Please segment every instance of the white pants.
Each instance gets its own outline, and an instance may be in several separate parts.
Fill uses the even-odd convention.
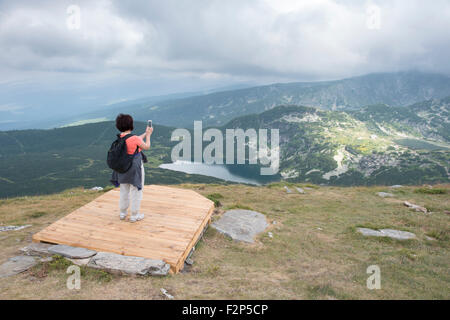
[[[143,190],[145,177],[144,168],[143,164],[141,165],[142,175],[142,189],[138,190],[134,185],[130,184],[120,184],[120,196],[119,205],[120,213],[127,213],[129,206],[131,207],[131,215],[136,215],[139,213],[141,202],[143,195]],[[131,206],[130,205],[131,201]]]

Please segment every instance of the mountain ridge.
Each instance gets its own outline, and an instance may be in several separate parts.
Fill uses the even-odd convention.
[[[394,106],[404,106],[434,98],[440,99],[450,95],[450,77],[442,75],[412,72],[386,73],[372,74],[340,80],[313,82],[298,82],[266,85],[230,91],[218,92],[201,96],[196,96],[168,101],[128,110],[137,119],[144,120],[148,118],[158,119],[164,125],[191,127],[194,120],[201,120],[207,125],[222,125],[236,116],[264,112],[279,105],[288,104],[309,106],[327,110],[335,110],[358,109],[365,106],[383,103]]]

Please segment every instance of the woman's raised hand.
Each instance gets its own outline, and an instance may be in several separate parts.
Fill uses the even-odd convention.
[[[146,130],[145,134],[150,136],[153,132],[153,127],[147,127]]]

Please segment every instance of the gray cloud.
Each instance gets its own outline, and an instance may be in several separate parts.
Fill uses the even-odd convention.
[[[450,2],[445,0],[424,1],[420,0],[404,0],[363,2],[358,1],[318,0],[301,1],[295,0],[235,0],[223,1],[217,0],[115,1],[111,0],[91,1],[83,0],[77,2],[81,9],[81,30],[70,30],[66,27],[67,9],[72,1],[20,1],[0,2],[0,36],[1,82],[32,78],[39,79],[63,74],[68,79],[95,79],[100,82],[119,77],[126,78],[152,77],[195,78],[214,81],[218,79],[239,80],[281,79],[296,80],[339,78],[366,73],[415,69],[450,74]],[[374,4],[379,7],[381,15],[380,29],[367,29],[367,7]]]

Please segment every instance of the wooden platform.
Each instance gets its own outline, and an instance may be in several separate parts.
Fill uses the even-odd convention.
[[[145,214],[145,219],[134,223],[128,222],[129,216],[123,222],[119,218],[119,189],[112,190],[100,196],[96,199],[59,220],[33,236],[33,242],[45,242],[86,248],[94,250],[155,259],[160,259],[171,265],[171,271],[177,273],[184,267],[184,262],[191,250],[198,240],[203,230],[210,221],[214,205],[212,201],[191,190],[163,186],[149,185],[144,187],[144,193],[140,211]]]

